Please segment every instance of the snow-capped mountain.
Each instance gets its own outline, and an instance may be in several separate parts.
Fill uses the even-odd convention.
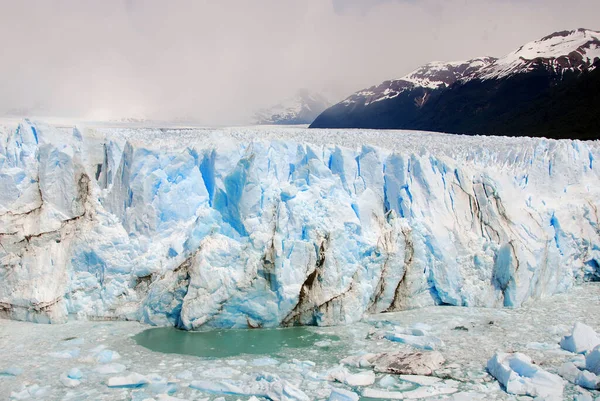
[[[303,89],[298,91],[295,95],[270,108],[259,110],[254,117],[254,122],[259,125],[271,124],[284,125],[311,124],[319,114],[332,104],[324,96]]]
[[[437,89],[445,88],[462,79],[472,76],[483,68],[488,66],[498,59],[491,57],[481,57],[472,60],[452,62],[433,62],[420,67],[402,78],[385,81],[381,84],[358,92],[345,99],[340,103],[348,105],[356,103],[367,105],[376,102],[389,99],[393,99],[403,92],[412,90],[416,88]],[[424,99],[415,100],[418,102],[424,103]]]
[[[541,39],[527,43],[515,51],[497,60],[470,78],[473,79],[496,79],[508,77],[512,75],[526,73],[541,69],[559,75],[571,72],[580,73],[594,68],[594,62],[600,58],[600,32],[586,29],[576,29],[578,30],[556,32]]]
[[[562,135],[581,139],[599,133],[595,128],[598,120],[594,84],[600,77],[596,70],[600,62],[600,32],[587,29],[578,29],[571,31],[560,31],[524,45],[502,58],[486,57],[456,62],[433,62],[421,67],[402,78],[386,81],[379,85],[357,92],[324,112],[311,124],[312,128],[385,128],[418,129],[449,132],[542,136]],[[582,103],[581,98],[592,98]],[[584,86],[581,79],[587,82]]]

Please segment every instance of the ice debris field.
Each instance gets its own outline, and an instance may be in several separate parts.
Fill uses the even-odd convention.
[[[65,323],[69,317],[82,320],[42,330],[89,330],[93,326],[118,329],[121,323],[91,323],[83,320],[128,320],[183,329],[259,328],[302,325],[323,326],[353,323],[389,312],[426,307],[449,311],[441,305],[498,308],[530,307],[547,302],[546,297],[584,287],[593,292],[598,287],[582,283],[600,280],[599,174],[595,161],[600,155],[598,142],[560,141],[527,138],[473,137],[417,132],[265,128],[165,129],[89,127],[59,127],[29,121],[0,127],[0,317],[40,323]],[[563,391],[555,372],[547,372],[527,354],[504,351],[489,356],[480,368],[493,374],[509,392],[549,398]],[[357,364],[373,367],[379,375],[378,366],[429,366],[429,374],[444,367],[438,348],[448,347],[444,339],[402,323],[374,335],[378,342],[421,350],[425,356],[412,354],[374,355]],[[302,399],[304,390],[313,398],[326,398],[330,395],[270,376],[250,385],[228,382],[209,389],[197,379],[197,391],[277,399]],[[107,380],[108,388],[138,387],[153,388],[168,378],[130,372]],[[580,359],[562,370],[578,386],[594,387],[594,369],[584,369]],[[376,379],[370,374],[341,371],[330,377],[348,386]],[[373,387],[360,393],[367,398],[421,397],[424,393],[386,395]],[[76,366],[61,379],[64,386],[74,385],[85,372]],[[3,342],[20,325],[2,320]],[[42,382],[23,389],[25,397],[44,392]],[[70,358],[96,358],[106,350],[90,350]],[[485,308],[481,313],[495,314],[520,312]],[[597,292],[590,304],[579,304],[583,309],[597,307]],[[354,399],[341,390],[331,399]],[[121,324],[129,330],[141,331],[134,323]],[[109,391],[104,399],[120,399]],[[580,320],[595,327],[591,317]],[[150,352],[131,348],[147,356]]]

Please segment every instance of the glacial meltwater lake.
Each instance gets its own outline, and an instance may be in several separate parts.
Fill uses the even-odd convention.
[[[326,344],[331,341],[339,341],[341,337],[334,335],[321,334],[304,327],[278,328],[266,329],[229,329],[191,332],[168,327],[162,327],[148,329],[134,336],[134,340],[141,346],[157,352],[183,354],[204,357],[224,358],[246,354],[259,355],[272,355],[276,356],[281,353],[285,353],[289,349],[314,347],[315,343]]]

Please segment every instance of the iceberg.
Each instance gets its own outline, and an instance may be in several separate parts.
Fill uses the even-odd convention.
[[[170,325],[189,330],[210,327],[235,328],[341,324],[355,321],[367,314],[433,305],[513,307],[567,290],[577,283],[600,278],[599,169],[590,161],[600,158],[599,143],[524,138],[474,137],[420,132],[288,129],[271,127],[173,130],[88,127],[61,128],[27,120],[16,126],[0,127],[0,317],[44,323],[62,323],[72,314],[80,318],[136,320],[154,325]]]
[[[526,355],[519,353],[506,353],[498,352],[487,362],[487,368],[490,374],[496,378],[505,388],[508,393],[519,395],[528,395],[534,397],[540,397],[550,400],[561,400],[563,396],[564,382],[561,377],[548,372],[533,364],[531,358]]]

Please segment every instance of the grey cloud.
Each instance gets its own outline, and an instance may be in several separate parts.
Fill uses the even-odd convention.
[[[302,88],[331,92],[340,99],[354,91],[387,79],[401,76],[422,64],[434,60],[456,60],[483,55],[501,56],[522,44],[557,30],[581,27],[596,28],[600,5],[597,0],[560,1],[556,0],[371,0],[308,0],[302,1],[270,0],[174,1],[144,0],[52,0],[0,0],[0,45],[4,56],[0,68],[0,112],[23,110],[68,117],[114,117],[142,115],[157,119],[190,118],[206,124],[243,124],[255,109],[274,103]]]

